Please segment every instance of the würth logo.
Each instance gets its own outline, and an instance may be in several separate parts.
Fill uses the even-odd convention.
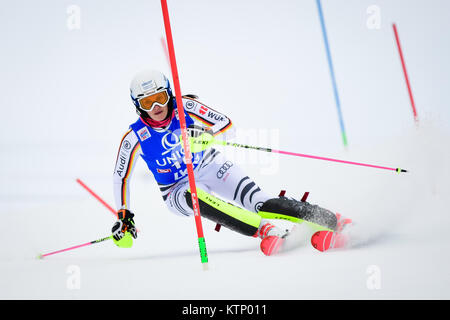
[[[201,106],[199,110],[200,114],[205,115],[208,110],[209,109],[204,106]]]
[[[224,121],[224,117],[223,116],[210,111],[209,111],[207,116],[210,118],[214,119],[218,121]]]

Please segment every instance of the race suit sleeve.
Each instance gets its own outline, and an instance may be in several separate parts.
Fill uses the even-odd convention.
[[[231,120],[225,115],[205,105],[199,101],[195,99],[189,97],[183,96],[183,106],[186,111],[193,119],[198,121],[204,125],[212,130],[212,134],[217,138],[220,134],[220,139],[226,140],[234,138],[235,133],[235,129],[233,125]]]
[[[139,141],[135,133],[131,129],[126,132],[121,141],[117,155],[113,177],[113,187],[115,202],[117,209],[130,209],[130,182],[132,174],[140,154],[141,154],[141,149]]]

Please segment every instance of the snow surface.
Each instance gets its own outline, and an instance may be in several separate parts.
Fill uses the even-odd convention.
[[[229,158],[243,166],[262,188],[275,195],[284,188],[289,196],[300,198],[305,190],[310,192],[309,201],[351,217],[355,222],[353,248],[320,254],[306,242],[297,249],[270,258],[259,251],[259,241],[224,229],[216,233],[212,222],[202,219],[210,262],[208,272],[201,271],[194,220],[175,216],[165,208],[158,190],[143,161],[138,163],[132,182],[132,204],[140,234],[132,249],[119,249],[110,241],[36,260],[37,253],[45,253],[108,236],[114,216],[74,181],[78,177],[113,206],[112,175],[119,139],[136,116],[128,96],[128,85],[133,74],[143,68],[157,68],[171,76],[161,42],[164,32],[159,1],[78,1],[18,1],[8,3],[0,14],[0,39],[3,50],[0,104],[2,109],[0,194],[2,225],[0,255],[0,299],[407,299],[450,299],[450,247],[446,231],[450,222],[449,202],[450,124],[449,94],[450,4],[445,1],[368,1],[362,0],[322,1],[349,144],[343,147],[315,1],[169,1],[182,92],[199,94],[201,101],[229,115],[238,129],[236,141],[289,151],[408,169],[407,174],[288,156],[222,148]],[[414,123],[392,30],[391,23],[397,23],[420,120]],[[81,29],[71,31],[66,26],[70,4],[77,4],[81,10]],[[381,19],[380,29],[367,28],[368,6],[378,5]],[[72,288],[73,270],[79,270],[79,288]]]

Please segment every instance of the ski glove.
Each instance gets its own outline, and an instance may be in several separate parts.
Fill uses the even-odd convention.
[[[212,134],[212,130],[208,127],[198,126],[200,125],[191,124],[187,129],[188,137],[196,138],[203,134],[205,132]]]
[[[137,228],[136,230],[134,219],[133,221],[134,214],[129,211],[130,210],[124,209],[122,209],[117,212],[118,219],[114,224],[112,228],[112,232],[113,238],[117,241],[118,241],[124,237],[126,231],[127,232],[128,231],[132,236],[135,240],[137,237]]]
[[[194,153],[200,152],[209,148],[214,142],[214,138],[212,134],[212,130],[209,128],[205,128],[198,126],[194,125],[186,129],[188,130],[188,138],[190,146],[191,152]],[[182,137],[180,135],[180,141],[182,141]]]

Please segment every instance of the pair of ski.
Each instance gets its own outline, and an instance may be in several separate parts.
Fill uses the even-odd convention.
[[[349,242],[349,235],[342,232],[352,224],[352,220],[344,217],[340,214],[336,212],[336,228],[332,230],[323,226],[305,220],[297,219],[296,223],[304,223],[309,224],[312,228],[316,230],[311,237],[310,242],[314,248],[322,252],[332,249],[345,248]],[[263,253],[268,256],[273,255],[285,250],[288,247],[294,247],[298,245],[297,242],[302,242],[296,237],[302,237],[302,235],[297,235],[298,229],[295,225],[285,237],[281,238],[273,236],[270,236],[262,240],[260,246]],[[305,202],[310,192],[305,192],[305,193],[300,201]],[[285,192],[283,189],[279,196],[284,196]]]
[[[313,248],[323,252],[332,249],[337,249],[346,247],[350,240],[348,235],[342,233],[342,229],[334,231],[330,230],[324,230],[316,231],[311,237],[311,244]],[[271,236],[264,238],[261,242],[261,250],[265,255],[270,256],[278,253],[284,250],[286,246],[293,246],[288,244],[290,242],[294,242],[294,247],[296,240],[292,240],[293,235],[295,228],[286,237],[282,238]],[[336,214],[338,221],[341,219],[342,227],[346,227],[351,224],[351,219],[345,218],[340,218],[341,214]]]
[[[339,223],[337,231],[327,230],[321,230],[314,232],[310,240],[312,246],[316,249],[322,252],[332,249],[345,248],[349,242],[349,236],[341,232],[352,223],[351,219],[343,218],[340,214],[336,214]],[[295,226],[286,237],[282,238],[274,236],[269,236],[261,241],[261,249],[266,256],[274,255],[284,250],[286,246],[293,246],[297,240],[292,239],[295,235],[291,235],[296,232]],[[294,242],[293,244],[289,244],[289,242]]]

